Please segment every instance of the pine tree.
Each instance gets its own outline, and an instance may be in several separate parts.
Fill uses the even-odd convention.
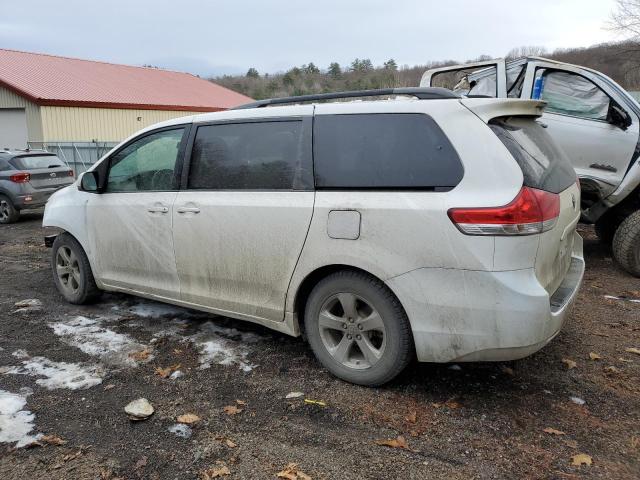
[[[246,77],[251,78],[259,78],[259,72],[254,67],[250,67],[252,68],[249,68],[246,74]]]
[[[396,71],[398,68],[396,63],[394,59],[392,58],[385,62],[384,62],[383,66],[385,70],[389,70]]]
[[[329,66],[328,70],[328,74],[333,78],[337,78],[341,77],[342,73],[342,70],[339,63],[335,62],[332,62]]]

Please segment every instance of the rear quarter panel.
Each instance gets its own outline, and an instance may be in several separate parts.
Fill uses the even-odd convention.
[[[405,101],[405,102],[361,102],[345,104],[324,104],[316,106],[316,115],[348,113],[427,113],[438,123],[455,148],[464,166],[464,177],[454,189],[448,192],[390,191],[317,191],[314,211],[308,236],[292,279],[287,298],[287,311],[292,313],[296,293],[303,280],[316,269],[328,265],[346,265],[364,269],[384,281],[417,268],[445,268],[487,271],[493,269],[495,238],[463,235],[452,223],[447,215],[448,208],[504,205],[514,199],[522,184],[522,172],[495,135],[481,120],[456,100]],[[361,214],[360,235],[356,240],[332,239],[327,232],[328,215],[333,210],[357,210]]]

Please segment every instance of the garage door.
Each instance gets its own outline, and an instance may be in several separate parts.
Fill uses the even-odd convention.
[[[0,148],[26,148],[28,137],[25,109],[0,109]]]

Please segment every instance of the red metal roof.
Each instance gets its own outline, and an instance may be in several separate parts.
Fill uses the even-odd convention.
[[[82,106],[86,107],[194,111],[215,111],[229,108],[252,101],[251,98],[190,74],[151,68],[131,66],[10,50],[0,49],[0,84],[39,105]]]

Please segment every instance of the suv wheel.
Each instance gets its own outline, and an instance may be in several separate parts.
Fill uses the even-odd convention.
[[[100,292],[96,285],[87,256],[78,241],[68,233],[63,233],[56,238],[53,244],[51,262],[55,284],[58,290],[69,303],[76,304],[83,304],[88,303],[96,299]]]
[[[404,369],[412,357],[413,345],[409,321],[399,301],[382,282],[362,272],[350,271],[340,271],[321,280],[311,292],[306,305],[304,322],[309,344],[322,365],[339,378],[354,383],[369,386],[376,386],[389,382]]]
[[[640,209],[628,216],[620,225],[616,231],[613,241],[613,255],[617,262],[628,272],[636,277],[640,277]]]
[[[20,215],[19,210],[16,209],[10,199],[6,196],[0,194],[0,224],[7,224],[12,223],[17,221]]]

